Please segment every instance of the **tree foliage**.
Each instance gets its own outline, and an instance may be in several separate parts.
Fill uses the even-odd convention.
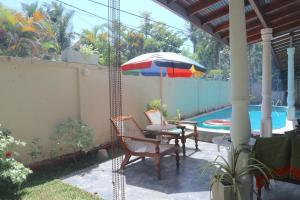
[[[22,4],[22,13],[11,10],[6,8],[0,4],[0,55],[4,55],[19,56],[23,57],[28,56],[34,56],[44,58],[49,58],[50,54],[59,53],[64,49],[70,46],[73,35],[71,24],[71,19],[74,13],[75,12],[65,12],[64,8],[62,4],[52,3],[50,4],[46,3],[42,6],[39,6],[37,2],[30,4]]]
[[[106,23],[89,29],[83,29],[79,36],[78,40],[74,41],[75,35],[72,29],[72,19],[74,15],[74,11],[66,11],[63,5],[55,2],[45,3],[41,6],[36,2],[29,4],[22,4],[23,13],[18,12],[6,8],[0,4],[0,55],[25,56],[34,56],[43,58],[47,58],[48,54],[55,53],[60,54],[62,50],[66,49],[74,44],[72,48],[76,50],[84,49],[99,55],[99,63],[103,65],[108,65],[109,46],[108,39],[109,31]],[[229,47],[218,41],[208,34],[191,24],[188,24],[185,31],[176,31],[165,24],[152,20],[151,12],[141,12],[141,20],[137,28],[131,28],[122,24],[120,32],[121,58],[122,64],[128,60],[144,53],[157,52],[171,52],[180,53],[195,60],[203,65],[208,69],[206,77],[211,78],[229,79],[230,75],[230,61],[229,57],[230,52]],[[249,80],[252,82],[261,82],[262,48],[261,44],[255,44],[248,47],[248,60],[250,75]],[[185,47],[185,43],[192,43],[192,48]],[[278,79],[280,75],[277,71],[275,75]],[[274,81],[274,85],[278,85],[278,83]]]

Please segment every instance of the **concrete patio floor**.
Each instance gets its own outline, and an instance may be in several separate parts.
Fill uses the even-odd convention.
[[[125,170],[125,193],[126,199],[135,200],[181,200],[210,200],[209,186],[210,178],[210,173],[200,176],[201,167],[205,166],[208,162],[213,160],[219,154],[226,156],[227,152],[226,149],[221,147],[221,151],[217,153],[217,148],[215,144],[200,142],[199,147],[201,151],[194,152],[194,142],[188,139],[187,144],[187,158],[180,157],[180,169],[176,170],[175,157],[164,157],[162,160],[162,180],[158,180],[155,173],[154,163],[152,159],[140,160],[128,166]],[[95,165],[62,178],[64,182],[74,185],[91,193],[94,193],[106,200],[113,199],[113,194],[111,181],[112,177],[111,168],[112,164],[111,160],[100,164]],[[270,191],[263,190],[263,200],[292,200],[300,199],[300,186],[281,182],[274,182]]]

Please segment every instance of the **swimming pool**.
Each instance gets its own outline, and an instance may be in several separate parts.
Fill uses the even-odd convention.
[[[197,121],[197,126],[200,127],[210,129],[228,130],[230,129],[230,125],[226,125],[226,121],[230,123],[232,109],[233,108],[230,107],[202,115],[192,118],[192,120]],[[272,129],[279,129],[285,127],[286,123],[286,107],[279,107],[273,106],[271,115],[272,117]],[[250,105],[248,108],[251,126],[251,131],[256,131],[260,130],[261,116],[261,106]],[[216,119],[220,119],[225,121],[224,126],[220,125],[213,126],[210,124],[206,122],[209,122],[213,121]]]

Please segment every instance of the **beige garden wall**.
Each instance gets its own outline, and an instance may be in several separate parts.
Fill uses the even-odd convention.
[[[89,66],[82,64],[46,61],[17,58],[0,57],[0,90],[1,94],[0,109],[0,123],[7,127],[12,131],[14,136],[29,143],[33,138],[37,137],[41,139],[45,156],[47,158],[50,147],[49,138],[53,132],[57,123],[69,117],[80,118],[89,124],[94,130],[94,136],[95,146],[106,143],[110,141],[108,72],[105,67],[95,66]],[[206,110],[229,104],[229,83],[224,81],[217,81],[198,79],[181,79],[183,78],[172,79],[164,78],[164,101],[168,106],[168,111],[170,116],[174,116],[177,108],[184,116],[190,116]],[[151,100],[159,97],[159,78],[155,77],[146,77],[122,76],[123,98],[123,114],[129,114],[134,116],[143,127],[146,123],[146,119],[143,112],[147,103]],[[28,150],[22,150],[20,159],[24,161],[30,162],[29,158],[26,154]]]

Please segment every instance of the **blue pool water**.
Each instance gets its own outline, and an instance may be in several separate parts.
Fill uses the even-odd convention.
[[[198,121],[197,122],[198,127],[201,127],[211,129],[218,129],[229,130],[230,128],[231,127],[219,126],[220,127],[204,125],[206,124],[202,123],[206,121],[206,120],[219,119],[231,120],[231,116],[232,108],[230,107],[221,110],[193,118],[192,120]],[[272,127],[273,129],[277,129],[285,127],[286,121],[286,108],[284,107],[277,107],[273,106],[271,115],[272,117]],[[260,130],[261,112],[261,108],[260,106],[256,106],[250,105],[252,106],[248,106],[249,116],[250,117],[251,129],[253,131]]]

